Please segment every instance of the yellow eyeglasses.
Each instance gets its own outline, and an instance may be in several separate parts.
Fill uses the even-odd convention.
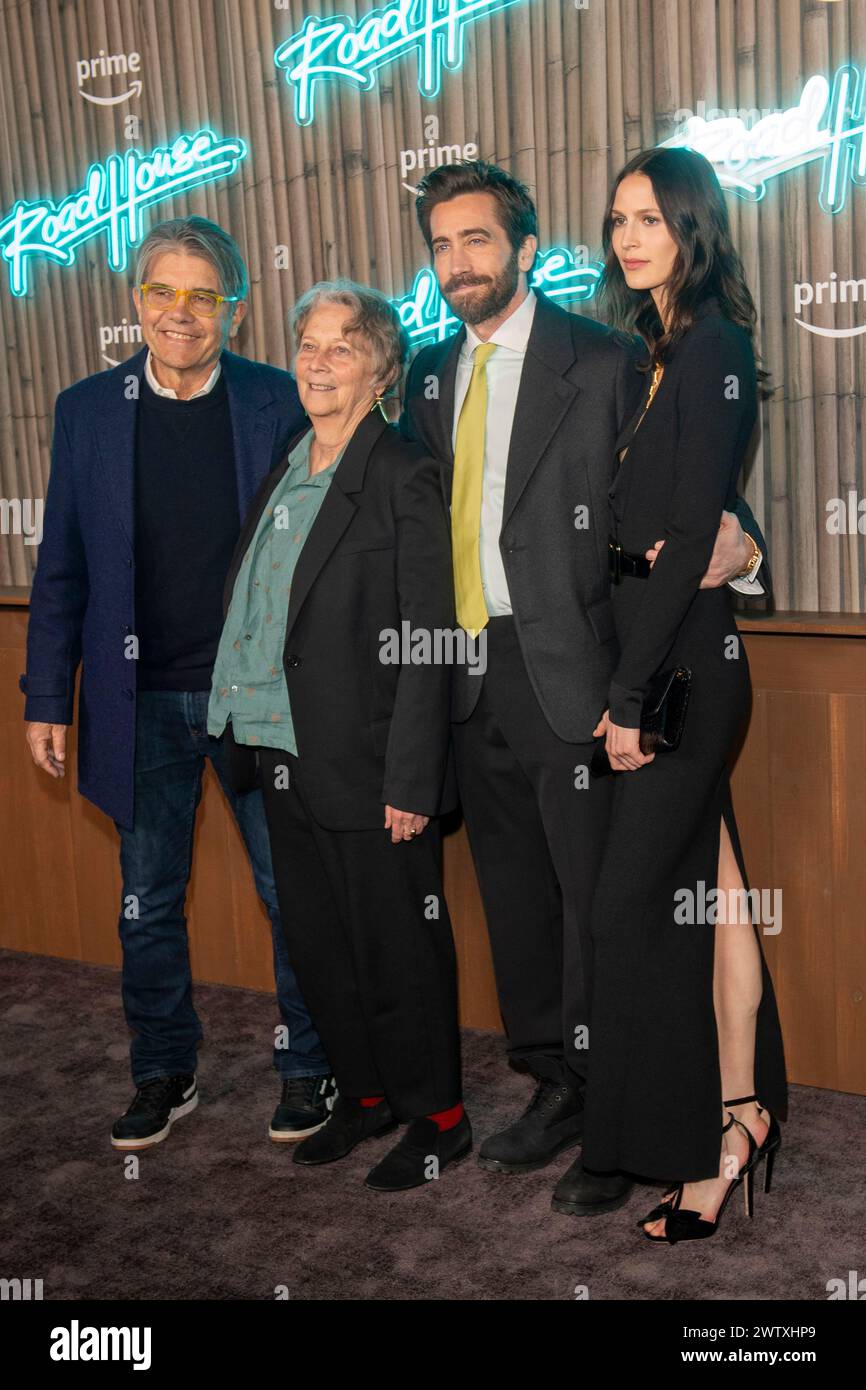
[[[146,306],[153,310],[169,310],[174,308],[180,300],[184,300],[192,313],[199,317],[214,317],[223,303],[238,303],[239,296],[226,296],[202,289],[182,290],[170,286],[154,283],[144,283],[139,286]]]

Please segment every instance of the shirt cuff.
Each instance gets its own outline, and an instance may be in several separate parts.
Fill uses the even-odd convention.
[[[749,596],[757,597],[765,593],[763,586],[756,580],[763,561],[763,554],[760,554],[757,562],[749,577],[737,577],[728,581],[728,585],[737,592]]]

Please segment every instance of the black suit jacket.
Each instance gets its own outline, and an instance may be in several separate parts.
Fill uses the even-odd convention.
[[[380,659],[387,629],[453,629],[455,621],[448,518],[442,501],[438,464],[374,412],[363,419],[344,452],[298,560],[291,585],[283,662],[304,786],[315,820],[330,830],[376,829],[384,825],[384,806],[431,816],[452,808],[456,801],[452,776],[447,776],[451,666],[430,664],[389,664]],[[238,571],[262,513],[288,465],[287,457],[263,482],[248,512],[225,583],[224,613],[228,611]],[[258,783],[256,749],[235,742],[230,724],[226,730],[236,791],[248,791]]]
[[[611,721],[624,727],[639,728],[642,708],[653,674],[668,665],[668,656],[682,624],[694,602],[715,544],[721,510],[734,510],[737,481],[758,414],[756,364],[748,332],[724,317],[716,297],[709,297],[697,308],[694,324],[669,356],[659,394],[642,420],[633,420],[616,442],[617,452],[628,443],[629,451],[611,489],[611,526],[625,551],[641,554],[663,534],[667,541],[654,565],[651,580],[641,587],[638,614],[630,619],[610,688],[609,705]]]
[[[499,541],[518,636],[531,683],[550,726],[559,737],[572,742],[588,742],[606,704],[609,682],[618,657],[611,605],[607,554],[609,492],[615,471],[615,442],[640,405],[647,379],[638,371],[639,343],[587,317],[569,313],[536,291],[538,298],[519,388],[508,455],[502,528]],[[443,497],[449,507],[453,472],[452,431],[457,363],[466,332],[464,327],[449,339],[422,349],[411,363],[400,431],[440,459]],[[482,681],[458,666],[454,677],[452,719],[461,723],[473,713]],[[742,525],[761,537],[746,504],[737,504]]]

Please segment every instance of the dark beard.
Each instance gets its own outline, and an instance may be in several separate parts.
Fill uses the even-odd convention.
[[[500,274],[491,282],[486,290],[466,301],[464,308],[459,308],[456,302],[451,297],[462,285],[479,283],[470,279],[464,279],[457,285],[452,288],[450,283],[442,292],[450,308],[461,321],[472,326],[496,317],[506,308],[516,293],[519,284],[520,270],[518,264],[519,252],[515,250]]]

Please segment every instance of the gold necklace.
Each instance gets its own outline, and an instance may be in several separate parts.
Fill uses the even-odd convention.
[[[654,368],[652,380],[646,408],[651,404],[660,383],[664,368],[661,363],[656,363]]]
[[[635,430],[638,428],[651,404],[658,389],[663,374],[664,366],[660,363],[656,363],[653,373],[650,390],[646,404],[636,425]]]

